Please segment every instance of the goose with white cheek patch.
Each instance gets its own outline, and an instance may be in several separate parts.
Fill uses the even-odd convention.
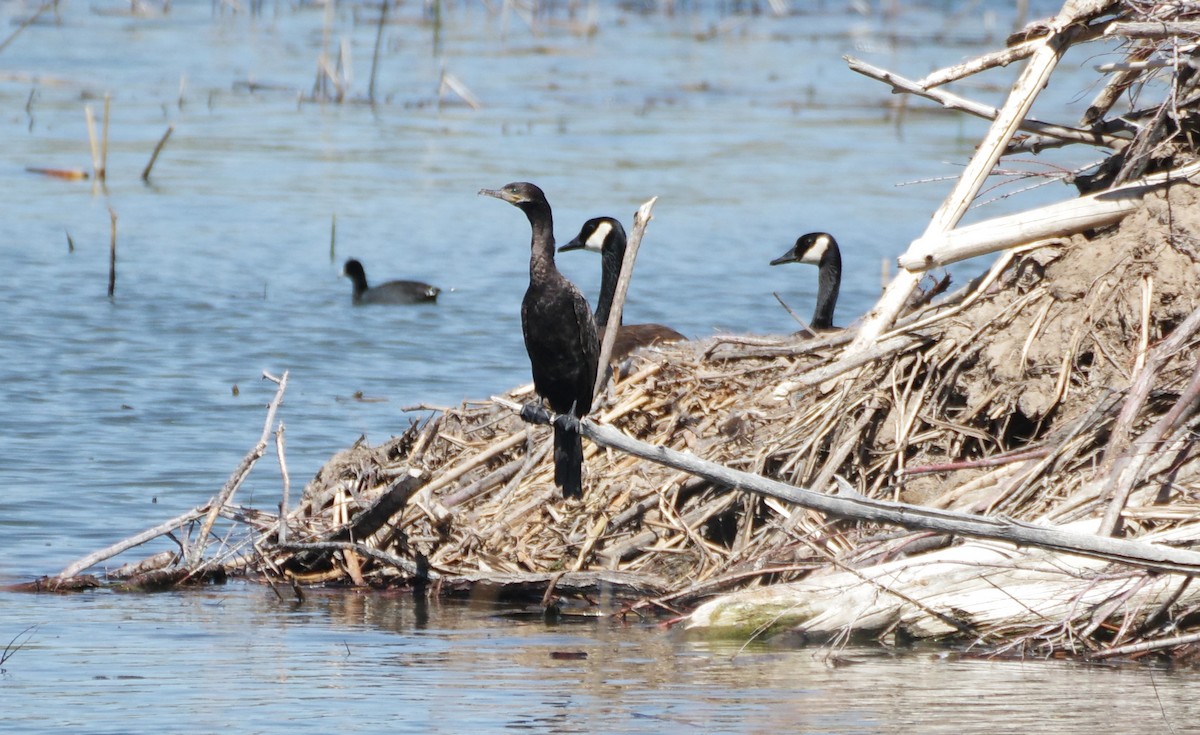
[[[816,304],[810,326],[815,330],[833,330],[833,317],[840,288],[841,272],[841,261],[840,250],[836,241],[832,235],[822,232],[807,233],[797,239],[793,247],[779,257],[771,261],[772,266],[793,262],[818,266],[818,287]]]
[[[574,239],[559,248],[560,252],[575,250],[586,250],[600,253],[602,258],[601,286],[595,313],[595,317],[601,340],[607,326],[627,245],[626,233],[620,222],[612,217],[599,217],[588,220]],[[683,341],[687,338],[677,331],[664,325],[652,323],[638,324],[619,324],[611,358],[612,363],[619,362],[636,349],[656,344]]]

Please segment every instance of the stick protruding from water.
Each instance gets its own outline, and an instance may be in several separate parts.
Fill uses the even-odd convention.
[[[110,254],[109,273],[107,293],[109,298],[114,297],[116,277],[117,243],[117,226],[118,218],[115,210],[110,207],[109,209],[111,225],[110,240]]]
[[[151,171],[162,150],[173,132],[174,126],[170,124],[156,145],[148,162],[141,175],[142,181],[148,183]]]

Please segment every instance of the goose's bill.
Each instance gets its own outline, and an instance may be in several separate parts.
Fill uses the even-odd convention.
[[[790,249],[786,253],[771,261],[769,264],[773,266],[797,261],[795,254],[794,249]]]
[[[562,252],[574,250],[581,250],[587,248],[587,243],[576,237],[569,242],[559,247],[557,251]]]

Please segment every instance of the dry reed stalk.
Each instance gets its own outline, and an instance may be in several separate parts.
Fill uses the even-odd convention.
[[[85,105],[85,116],[89,145],[92,161],[94,178],[99,181],[101,178],[101,173],[103,169],[99,148],[96,136],[94,114],[90,105]]]
[[[287,521],[289,504],[290,478],[285,457],[284,425],[282,421],[277,426],[275,434],[276,451],[280,467],[282,479],[282,495],[279,505],[279,513],[277,535],[278,542],[282,545],[286,543],[288,534]]]
[[[141,178],[144,182],[148,182],[152,170],[161,152],[172,134],[174,129],[174,125],[169,125],[164,133],[155,146],[148,162],[141,174]]]
[[[382,0],[373,52],[368,85],[368,100],[371,104],[375,104],[375,87],[380,54],[384,29],[387,19],[390,4],[390,0]]]
[[[455,75],[445,70],[444,65],[440,75],[438,91],[438,103],[440,108],[445,94],[447,90],[453,93],[461,99],[473,110],[478,110],[482,108],[482,103],[479,99],[467,86],[464,82]]]
[[[111,95],[106,93],[104,99],[103,117],[102,126],[102,139],[100,151],[100,166],[97,172],[97,179],[101,182],[106,181],[107,162],[109,135],[109,130],[111,103]]]
[[[34,167],[26,167],[26,172],[67,180],[84,180],[89,178],[89,174],[85,171],[81,169],[65,169]]]
[[[2,42],[0,42],[0,52],[2,52],[29,26],[35,22],[49,9],[56,6],[60,0],[45,0],[34,13],[17,23],[17,28]]]
[[[110,239],[109,268],[107,290],[107,294],[110,299],[114,296],[116,279],[117,249],[117,223],[118,219],[115,210],[109,207],[110,221]]]
[[[329,250],[331,263],[336,262],[336,246],[337,226],[336,213],[331,214],[330,242],[330,246]]]

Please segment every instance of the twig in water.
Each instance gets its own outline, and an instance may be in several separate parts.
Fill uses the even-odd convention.
[[[336,262],[336,245],[337,223],[336,212],[332,214],[331,221],[330,248],[330,263]]]
[[[18,35],[27,27],[32,24],[47,10],[57,4],[59,0],[46,0],[33,14],[20,23],[16,29],[2,42],[0,42],[0,53],[13,42]]]
[[[103,183],[106,179],[106,173],[108,146],[110,114],[111,98],[110,94],[106,93],[104,100],[104,108],[102,124],[102,142],[100,152],[100,165],[97,175],[98,180]]]
[[[169,125],[167,129],[154,148],[151,156],[141,175],[142,181],[148,182],[151,171],[159,155],[173,131],[173,125]]]
[[[379,19],[372,60],[368,86],[368,99],[371,104],[375,104],[375,86],[381,45],[383,33],[387,18],[390,3],[389,0],[383,0]]]
[[[337,78],[338,92],[336,100],[339,104],[343,102],[352,82],[352,63],[351,48],[348,39],[343,38],[339,45],[339,51],[337,67],[338,79]]]
[[[329,80],[331,76],[328,68],[329,64],[329,47],[332,30],[333,16],[335,3],[326,3],[322,28],[322,35],[321,50],[318,60],[317,78],[314,85],[313,94],[314,99],[323,101],[329,98],[328,90]]]
[[[87,179],[89,175],[86,171],[79,169],[59,169],[27,166],[25,171],[32,173],[70,181],[81,180]]]
[[[37,93],[37,89],[33,88],[30,92],[24,109],[28,119],[28,131],[32,132],[34,124],[34,119],[32,111],[33,103]]]
[[[35,624],[29,626],[13,637],[0,654],[0,667],[6,662],[30,641],[34,632],[38,629],[39,625]]]
[[[85,117],[93,168],[93,175],[100,180],[101,163],[100,159],[99,148],[96,137],[94,115],[90,105],[85,105]]]
[[[118,218],[116,212],[110,206],[109,210],[111,223],[110,244],[110,255],[109,272],[107,294],[109,298],[113,297],[115,291],[116,273],[117,247],[117,224]]]
[[[445,90],[449,90],[459,97],[470,107],[474,110],[478,110],[482,107],[482,103],[458,77],[451,73],[446,71],[443,66],[440,78],[438,96],[438,103],[440,108]]]

